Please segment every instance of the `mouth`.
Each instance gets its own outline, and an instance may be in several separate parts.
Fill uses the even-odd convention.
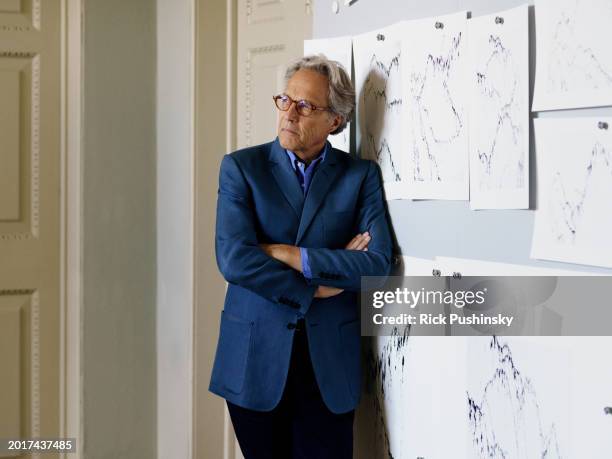
[[[281,130],[282,132],[286,132],[291,134],[293,135],[297,135],[297,132],[291,130],[286,128],[282,128]]]

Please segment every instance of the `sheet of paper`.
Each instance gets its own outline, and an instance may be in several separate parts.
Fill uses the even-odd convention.
[[[361,455],[370,458],[381,458],[412,459],[419,457],[435,459],[458,458],[468,458],[469,436],[467,417],[468,412],[465,393],[468,364],[465,349],[468,340],[463,337],[444,337],[410,336],[401,329],[396,336],[372,338],[366,361],[369,388],[359,408],[363,423],[358,429]],[[438,441],[443,436],[445,441]]]
[[[306,40],[304,42],[304,56],[314,54],[323,54],[329,59],[339,62],[344,67],[350,79],[351,74],[352,58],[352,42],[351,37],[335,37],[337,38]],[[350,135],[351,123],[349,122],[344,130],[340,133],[329,136],[329,140],[333,147],[346,152],[350,152]]]
[[[610,45],[610,25],[612,21],[612,2],[608,0],[535,0],[537,47],[536,80],[533,107],[535,111],[612,105],[612,49]]]
[[[520,459],[580,457],[570,455],[568,441],[571,437],[571,413],[567,403],[571,393],[568,375],[572,373],[570,343],[567,338],[495,337],[469,337],[467,352],[469,358],[466,403],[469,408],[468,418],[472,450],[468,457],[503,457]]]
[[[357,117],[360,136],[360,152],[362,158],[375,160],[381,168],[385,192],[387,199],[397,199],[406,198],[403,182],[405,150],[403,142],[403,98],[402,77],[404,79],[401,43],[404,22],[389,27],[354,37],[353,41],[357,103]]]
[[[603,363],[600,356],[612,347],[612,337],[594,337],[572,336],[568,337],[507,337],[501,338],[471,337],[467,353],[471,363],[468,373],[468,391],[473,442],[475,457],[487,457],[483,450],[504,451],[506,457],[526,458],[537,457],[566,458],[583,457],[598,459],[607,458],[612,447],[612,416],[606,413],[606,408],[611,406],[612,368]]]
[[[467,104],[470,92],[466,90],[468,80],[467,25],[466,12],[407,22],[402,48],[404,92],[406,163],[405,179],[409,190],[409,197],[416,199],[434,199],[467,200],[469,196],[468,152],[468,129]]]
[[[565,457],[586,457],[596,459],[605,459],[609,457],[612,450],[612,412],[605,408],[612,408],[612,366],[608,364],[609,351],[612,347],[612,337],[603,336],[601,337],[572,337],[566,339],[571,340],[572,360],[571,371],[568,378],[572,391],[568,403],[571,415],[571,453]]]
[[[536,119],[535,124],[538,192],[531,255],[534,258],[612,268],[612,139],[612,118],[590,118]],[[601,129],[598,123],[607,123],[608,129]]]
[[[527,209],[529,205],[529,124],[528,5],[490,15],[473,18],[468,21],[469,51],[470,59],[469,74],[470,98],[469,135],[470,159],[470,205],[472,209]]]

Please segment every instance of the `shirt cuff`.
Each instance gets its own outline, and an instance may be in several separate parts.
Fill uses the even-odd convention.
[[[305,278],[310,279],[312,279],[312,274],[308,258],[308,253],[306,248],[300,247],[300,252],[302,268],[302,272]]]

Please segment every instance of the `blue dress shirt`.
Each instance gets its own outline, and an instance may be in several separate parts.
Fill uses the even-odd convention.
[[[319,156],[307,165],[292,152],[288,150],[285,150],[287,154],[298,181],[302,189],[304,196],[306,196],[317,167],[326,157],[328,146],[327,141]],[[309,279],[313,278],[308,259],[308,253],[306,248],[300,247],[300,251],[303,275]]]

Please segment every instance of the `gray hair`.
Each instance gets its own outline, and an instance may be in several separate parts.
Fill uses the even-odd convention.
[[[302,69],[312,70],[325,76],[328,78],[328,105],[333,113],[341,116],[342,120],[340,126],[330,134],[338,134],[344,130],[353,113],[355,106],[355,91],[349,75],[346,70],[339,62],[331,60],[322,54],[306,56],[292,63],[288,68],[285,75],[285,86],[296,72]]]

